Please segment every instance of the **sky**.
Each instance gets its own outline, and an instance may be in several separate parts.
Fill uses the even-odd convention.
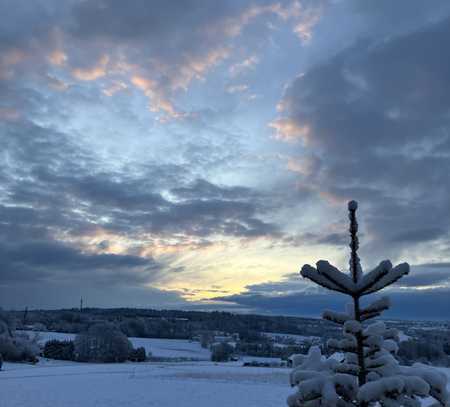
[[[342,308],[346,299],[316,287],[298,275],[302,265],[324,259],[347,271],[349,250],[347,201],[358,200],[362,266],[368,271],[384,259],[411,264],[411,274],[387,290],[393,301],[390,317],[414,319],[450,319],[450,5],[449,1],[267,0],[153,0],[64,0],[0,0],[0,306],[7,309],[76,307],[82,295],[86,306],[208,309],[290,315],[319,316],[323,308]]]

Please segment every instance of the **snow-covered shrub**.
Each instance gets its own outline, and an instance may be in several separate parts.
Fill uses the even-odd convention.
[[[18,334],[14,332],[12,320],[3,314],[0,314],[0,353],[4,361],[18,362],[22,362],[22,361],[35,363],[38,361],[37,356],[39,353],[39,347],[36,341],[30,340],[26,334]]]
[[[220,362],[229,361],[234,351],[234,348],[230,345],[226,343],[216,343],[212,345],[211,350],[211,360],[215,362]]]
[[[344,354],[343,361],[324,357],[318,347],[312,347],[307,356],[297,355],[293,360],[294,369],[291,373],[291,386],[297,386],[297,392],[289,397],[287,401],[290,407],[299,406],[347,407],[354,406],[365,407],[379,405],[383,407],[405,406],[410,407],[420,407],[422,398],[431,397],[436,400],[435,406],[448,406],[448,393],[446,387],[446,376],[434,369],[418,364],[409,367],[400,366],[396,358],[399,340],[397,330],[388,328],[383,322],[367,323],[373,318],[380,316],[390,305],[388,297],[382,297],[363,307],[360,298],[381,290],[409,273],[409,266],[406,262],[393,267],[390,261],[385,260],[369,273],[363,274],[357,251],[359,246],[357,234],[358,226],[356,219],[357,202],[351,201],[348,206],[349,210],[351,244],[350,275],[343,273],[326,261],[321,260],[316,263],[317,268],[306,265],[302,266],[301,275],[323,287],[349,296],[352,300],[345,312],[324,311],[323,318],[343,326],[343,339],[329,339],[328,347]]]
[[[146,351],[144,347],[140,347],[130,350],[130,352],[128,358],[130,361],[137,362],[142,362],[146,361],[147,355],[146,356]]]
[[[50,359],[61,360],[74,360],[75,355],[74,350],[74,341],[64,340],[62,341],[54,339],[46,342],[44,348],[43,352],[43,356]]]
[[[76,360],[86,362],[103,362],[107,363],[118,362],[123,362],[127,360],[132,346],[127,337],[112,324],[101,323],[93,325],[86,331],[77,335],[75,341],[75,356]]]
[[[0,339],[0,353],[4,360],[14,362],[28,362],[35,363],[38,361],[37,356],[39,353],[39,347],[35,343],[31,342],[28,338],[20,337],[10,337],[2,336]]]

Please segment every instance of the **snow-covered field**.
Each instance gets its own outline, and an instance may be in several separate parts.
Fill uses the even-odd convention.
[[[276,341],[285,340],[291,340],[297,344],[308,343],[314,342],[320,340],[320,338],[316,336],[307,336],[292,334],[273,333],[271,332],[263,332],[263,336],[264,335]]]
[[[86,364],[70,362],[43,361],[34,366],[21,364],[4,363],[4,371],[0,372],[0,407],[139,407],[150,406],[167,407],[180,406],[192,407],[259,406],[272,407],[285,405],[285,400],[291,391],[288,382],[288,369],[280,369],[243,367],[239,364],[214,364],[210,362],[177,363],[165,363]]]
[[[170,407],[176,406],[183,407],[241,407],[277,407],[285,405],[285,399],[292,391],[288,384],[289,369],[258,368],[242,367],[240,363],[216,364],[211,362],[161,363],[93,364],[42,360],[36,365],[4,363],[4,370],[0,372],[0,407],[142,407],[147,406]],[[450,376],[450,369],[439,369]]]
[[[211,357],[210,350],[202,348],[199,342],[186,340],[149,338],[138,338],[130,337],[129,339],[134,347],[144,347],[147,353],[151,352],[152,356],[164,358],[186,358],[197,361],[209,361]],[[39,344],[43,345],[48,341],[53,339],[62,340],[74,340],[75,334],[60,333],[56,332],[32,331],[21,331],[26,333],[31,338],[37,336],[37,340]],[[244,362],[258,361],[259,362],[278,363],[282,362],[280,358],[257,357],[249,356],[244,356],[240,358],[241,365]]]
[[[99,364],[56,361],[43,359],[36,365],[4,363],[4,369],[0,373],[0,407],[142,407],[147,406],[170,407],[208,407],[213,405],[217,407],[258,407],[277,407],[285,405],[286,397],[293,392],[288,383],[289,369],[273,368],[243,367],[242,361],[218,364],[207,361],[210,353],[195,342],[161,339],[130,338],[135,346],[144,346],[155,355],[163,357],[192,357],[200,361],[177,363],[147,363]],[[43,343],[50,339],[71,339],[71,335],[58,333],[40,332],[39,341]],[[439,368],[449,377],[450,369]]]
[[[144,347],[147,353],[151,352],[152,356],[168,358],[186,358],[200,360],[210,360],[210,351],[201,347],[199,343],[187,340],[168,339],[148,338],[129,338],[134,347]],[[29,337],[33,337],[37,335],[39,343],[43,345],[48,341],[53,339],[62,340],[72,340],[76,337],[72,334],[53,332],[22,331],[27,333]]]
[[[291,390],[288,384],[289,369],[271,368],[243,367],[241,362],[218,364],[209,362],[210,352],[202,348],[199,343],[185,340],[130,338],[134,346],[143,346],[155,356],[171,358],[195,358],[197,362],[171,363],[145,363],[97,364],[56,361],[43,359],[36,365],[4,363],[4,369],[0,374],[0,407],[139,407],[148,406],[169,407],[176,406],[197,407],[262,406],[273,407],[283,405]],[[32,337],[38,333],[38,341],[42,344],[51,339],[73,339],[75,335],[50,332],[27,332]],[[246,358],[250,360],[261,358]]]

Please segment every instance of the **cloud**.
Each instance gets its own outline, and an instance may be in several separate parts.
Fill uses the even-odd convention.
[[[288,1],[283,4],[275,2],[265,1],[257,5],[247,2],[224,2],[218,5],[195,0],[184,2],[176,1],[170,3],[159,1],[150,4],[141,0],[125,7],[119,2],[111,0],[102,3],[101,7],[96,3],[83,2],[73,5],[69,26],[64,32],[65,42],[80,42],[87,45],[86,55],[96,54],[89,45],[94,43],[97,49],[110,49],[111,65],[117,64],[120,70],[132,77],[132,84],[144,90],[150,101],[150,109],[154,112],[161,112],[169,118],[184,118],[183,109],[176,109],[173,102],[173,95],[179,91],[186,91],[193,81],[204,80],[205,76],[223,62],[232,58],[236,47],[236,39],[241,36],[246,28],[255,25],[262,37],[268,35],[267,28],[260,20],[274,17],[283,21],[289,21],[298,28],[302,26],[302,38],[311,35],[311,30],[318,20],[317,13],[312,16],[312,11],[317,9],[310,4],[301,7],[299,2]],[[98,79],[106,74],[105,65],[101,59],[95,66],[73,71],[75,76],[83,80]],[[252,54],[229,68],[232,75],[236,75],[258,63],[258,58]],[[139,53],[132,52],[138,47]]]
[[[414,245],[447,240],[450,227],[449,194],[446,188],[446,174],[450,171],[447,146],[450,133],[445,130],[450,124],[446,106],[449,102],[449,85],[447,72],[450,68],[450,54],[441,48],[449,34],[449,19],[425,25],[419,30],[375,42],[362,41],[297,77],[287,88],[280,104],[280,117],[271,123],[277,138],[282,141],[303,140],[293,151],[304,157],[319,157],[321,165],[306,171],[298,171],[300,185],[317,185],[317,196],[326,197],[331,204],[352,199],[360,200],[371,243],[371,255],[378,254],[389,245],[388,254],[401,255],[401,249]]]
[[[73,308],[78,307],[82,296],[85,307],[126,307],[157,308],[164,304],[165,309],[173,308],[177,309],[184,308],[190,305],[176,291],[160,290],[150,287],[142,287],[131,284],[123,284],[105,287],[101,285],[90,284],[84,280],[65,283],[49,281],[44,283],[23,281],[19,284],[7,285],[0,285],[0,305],[9,309],[22,310],[26,307],[38,309]]]
[[[248,308],[252,312],[316,317],[320,316],[325,309],[344,310],[349,298],[313,285],[309,281],[302,278],[299,273],[291,273],[284,276],[278,281],[247,285],[242,293],[222,296],[213,298],[213,300]],[[422,318],[427,319],[447,319],[445,304],[450,304],[448,295],[450,294],[450,268],[448,263],[419,264],[411,267],[411,273],[397,282],[383,293],[391,298],[393,305],[385,316],[389,317],[412,319]],[[441,312],[436,312],[436,304],[440,304]],[[378,296],[374,295],[371,299],[363,298],[365,303]],[[439,301],[443,301],[442,305]]]
[[[314,28],[320,20],[322,15],[322,7],[319,6],[318,8],[311,8],[304,10],[300,9],[298,13],[301,17],[294,25],[293,32],[299,37],[302,42],[307,44],[311,41],[313,33]]]
[[[236,93],[240,93],[244,92],[248,90],[248,85],[242,84],[240,85],[230,85],[226,88],[227,92],[232,94]]]
[[[203,179],[198,179],[187,185],[174,188],[170,191],[179,198],[186,199],[192,199],[199,196],[210,199],[221,199],[232,200],[236,199],[245,200],[263,198],[263,194],[248,187],[236,186],[228,187],[230,186],[219,186]]]
[[[450,287],[450,264],[443,262],[444,263],[421,264],[412,266],[412,272],[406,279],[401,280],[399,284],[404,287],[431,287],[436,288],[444,286],[445,287]]]
[[[3,164],[2,173],[6,180],[4,190],[6,199],[2,208],[6,222],[3,227],[12,226],[10,220],[14,214],[21,215],[18,224],[26,232],[26,228],[52,228],[52,234],[58,231],[76,235],[90,229],[101,228],[125,235],[137,235],[141,233],[150,233],[170,237],[176,234],[199,236],[207,238],[214,235],[248,237],[275,235],[279,233],[278,227],[263,218],[270,207],[265,201],[265,196],[250,188],[222,186],[200,179],[191,183],[172,176],[171,170],[175,176],[182,170],[175,167],[150,166],[142,173],[126,174],[96,170],[95,157],[74,145],[66,135],[31,124],[25,126],[16,124],[3,127],[3,143],[8,146],[8,165]],[[169,191],[173,198],[166,197]]]
[[[256,284],[252,284],[245,287],[248,292],[243,295],[250,295],[254,294],[259,295],[275,296],[280,295],[288,295],[294,292],[302,291],[305,292],[308,287],[308,285],[305,281],[300,278],[298,273],[292,273],[285,275],[278,281],[268,282]]]
[[[341,262],[347,240],[345,218],[345,202],[352,197],[360,200],[362,257],[370,265],[385,257],[405,258],[413,263],[444,262],[450,255],[450,197],[445,187],[449,170],[448,85],[449,56],[444,45],[448,31],[449,2],[439,1],[432,7],[421,2],[381,2],[375,7],[357,2],[299,1],[223,2],[138,0],[129,4],[114,0],[84,2],[51,0],[29,4],[0,3],[3,20],[0,30],[0,247],[8,260],[6,273],[29,276],[23,291],[42,304],[34,290],[58,289],[68,293],[68,277],[80,276],[79,290],[91,280],[99,284],[108,277],[120,297],[115,281],[130,281],[129,297],[144,299],[150,285],[166,284],[182,288],[186,278],[198,298],[206,282],[223,284],[221,272],[233,281],[233,293],[246,284],[250,294],[287,296],[305,288],[286,273],[298,254],[305,260],[320,255]],[[264,286],[250,284],[253,275],[236,282],[242,259],[251,271],[253,261],[270,263],[272,256],[281,262],[270,272],[273,280]],[[445,270],[424,267],[402,290],[446,286]],[[152,291],[156,298],[176,304],[181,294]],[[228,270],[223,263],[227,247],[237,255]],[[14,256],[20,249],[28,253],[22,264]],[[106,297],[95,287],[99,301],[106,304]],[[39,265],[38,252],[47,260],[46,267]],[[64,297],[53,293],[49,298],[64,302]],[[48,253],[55,250],[53,263]],[[204,271],[210,266],[219,272]]]
[[[96,296],[95,304],[119,306],[120,301],[113,297],[107,298],[106,292],[128,292],[129,298],[123,300],[123,304],[151,304],[155,297],[180,306],[185,303],[178,292],[168,293],[157,291],[154,286],[185,268],[177,260],[179,252],[194,251],[210,244],[210,240],[231,238],[248,239],[277,236],[280,232],[278,226],[265,219],[270,204],[265,202],[266,196],[252,188],[236,186],[226,186],[193,177],[185,167],[147,162],[144,167],[127,167],[127,171],[102,167],[99,163],[97,155],[76,143],[69,134],[26,121],[1,123],[1,142],[6,148],[0,168],[2,199],[0,206],[0,258],[2,273],[2,291],[19,292],[19,286],[28,294],[30,303],[51,305],[50,299],[58,300],[60,305],[69,303],[60,293],[67,292],[73,287]],[[2,298],[2,305],[17,306],[21,301],[6,293]],[[44,300],[38,298],[38,293],[49,289],[61,292],[51,294]],[[147,289],[147,295],[159,294],[147,302],[143,301]],[[74,301],[73,293],[67,297]],[[124,284],[128,289],[119,289]]]
[[[177,118],[183,116],[167,98],[164,93],[160,88],[156,81],[140,76],[136,75],[131,78],[131,83],[138,88],[144,91],[144,93],[149,99],[149,110],[155,112],[163,111],[167,115],[172,118]]]
[[[67,56],[62,50],[56,49],[49,54],[48,59],[49,60],[51,64],[58,66],[64,66],[67,61]],[[106,65],[107,61],[105,64]]]
[[[244,59],[244,60],[234,64],[229,68],[229,71],[232,77],[238,76],[240,74],[248,70],[253,69],[258,64],[259,60],[258,56],[253,55],[249,57]]]
[[[343,312],[348,301],[344,296],[337,294],[311,293],[306,292],[295,294],[272,296],[263,295],[254,293],[234,295],[214,298],[215,300],[228,302],[237,306],[245,307],[252,312],[267,313],[278,315],[290,315],[308,317],[319,317],[325,309],[330,309]],[[447,289],[436,289],[434,290],[418,290],[413,293],[409,292],[396,292],[389,295],[393,304],[391,309],[383,315],[389,318],[410,319],[418,320],[435,319],[447,320],[448,316],[446,311],[450,306],[450,291]],[[436,304],[440,304],[437,311]]]
[[[300,124],[295,121],[288,118],[279,118],[270,123],[269,126],[275,130],[275,138],[282,141],[294,142],[302,140],[306,145],[310,136],[311,131],[309,126]]]
[[[185,118],[187,108],[176,106],[175,100],[181,92],[186,92],[195,81],[202,81],[227,60],[231,75],[237,75],[258,63],[258,58],[251,52],[270,37],[269,21],[286,24],[305,39],[309,38],[321,15],[321,1],[318,7],[317,2],[288,0],[280,2],[265,0],[255,5],[251,1],[234,2],[223,2],[219,5],[197,0],[166,2],[159,0],[150,3],[140,0],[126,6],[115,0],[108,0],[100,2],[50,2],[46,7],[42,4],[8,7],[6,2],[2,7],[2,15],[10,19],[2,28],[0,43],[2,54],[0,65],[0,77],[11,77],[17,70],[22,77],[31,78],[35,72],[48,76],[56,71],[65,76],[69,73],[79,81],[119,81],[126,84],[130,82],[144,91],[150,102],[150,110],[163,121]],[[253,32],[244,42],[238,40],[248,32]],[[9,22],[16,21],[23,29],[18,28]]]
[[[151,258],[144,258],[136,256],[108,254],[84,253],[77,249],[51,240],[40,240],[38,241],[24,241],[14,244],[3,242],[0,247],[3,284],[13,281],[31,282],[41,280],[42,278],[60,280],[74,280],[85,279],[88,275],[92,284],[100,283],[106,286],[125,283],[149,283],[163,267]]]
[[[106,69],[109,61],[109,57],[103,54],[94,66],[85,69],[81,68],[74,68],[72,71],[73,76],[77,79],[83,81],[93,81],[106,75],[107,71]],[[62,57],[59,53],[55,58],[55,54],[53,52],[53,62],[64,61],[64,57]],[[58,64],[61,65],[61,63]]]
[[[420,242],[437,239],[447,233],[447,229],[440,227],[424,227],[426,228],[409,229],[391,237],[392,242],[400,242],[405,243],[412,242],[410,243]]]

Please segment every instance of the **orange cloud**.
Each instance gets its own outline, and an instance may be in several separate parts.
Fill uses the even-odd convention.
[[[127,86],[124,82],[120,81],[114,81],[114,82],[104,89],[103,90],[102,92],[106,95],[110,97],[111,97],[116,93],[127,88]]]
[[[155,112],[162,111],[172,118],[177,118],[183,115],[179,112],[178,112],[171,102],[165,98],[156,81],[138,75],[134,75],[131,79],[132,84],[143,91],[146,96],[150,99],[150,103],[149,107],[150,111]]]
[[[49,61],[52,65],[61,66],[65,65],[65,64],[67,60],[68,59],[66,54],[61,50],[55,50],[47,56]]]
[[[311,131],[310,127],[306,124],[302,126],[300,125],[292,119],[288,118],[279,118],[269,123],[269,127],[273,128],[275,131],[275,138],[282,141],[291,142],[295,142],[301,140],[306,144],[310,141]]]
[[[299,20],[294,26],[293,30],[296,35],[300,38],[303,43],[307,43],[311,40],[312,36],[313,29],[319,21],[321,17],[322,12],[321,7],[317,9],[307,9],[302,15]]]
[[[149,109],[153,112],[163,112],[166,116],[160,119],[160,121],[167,121],[168,118],[174,119],[184,118],[187,114],[178,110],[171,101],[169,95],[179,90],[187,90],[191,82],[195,79],[200,80],[204,80],[205,74],[213,67],[228,57],[230,52],[228,48],[224,47],[219,47],[201,56],[197,56],[185,55],[183,62],[178,65],[172,66],[157,60],[153,60],[152,64],[154,72],[154,77],[162,76],[167,82],[167,86],[162,87],[159,80],[154,79],[142,74],[134,74],[131,78],[131,83],[143,91],[146,96],[150,99]],[[138,70],[139,66],[125,65],[128,70]]]
[[[109,57],[107,55],[103,55],[99,60],[96,65],[90,68],[84,69],[80,68],[76,68],[72,70],[72,75],[79,80],[86,81],[92,81],[97,79],[106,75],[107,71],[106,70],[107,65],[109,61]]]
[[[188,86],[194,79],[203,80],[206,73],[208,71],[213,67],[219,64],[219,63],[230,56],[230,50],[226,47],[219,47],[212,50],[205,55],[199,56],[186,56],[185,61],[178,67],[176,67],[170,78],[171,90],[175,91],[179,89],[187,90]],[[165,71],[167,71],[167,67],[165,67]]]
[[[278,2],[262,6],[260,5],[254,5],[247,9],[237,17],[228,19],[224,23],[222,29],[225,35],[232,37],[240,35],[244,27],[249,24],[255,19],[260,16],[270,14],[274,15],[285,21],[291,20],[293,23],[293,31],[305,44],[311,39],[313,29],[320,19],[322,12],[322,6],[319,1],[313,6],[309,6],[305,7],[300,1],[293,1],[285,6]]]

